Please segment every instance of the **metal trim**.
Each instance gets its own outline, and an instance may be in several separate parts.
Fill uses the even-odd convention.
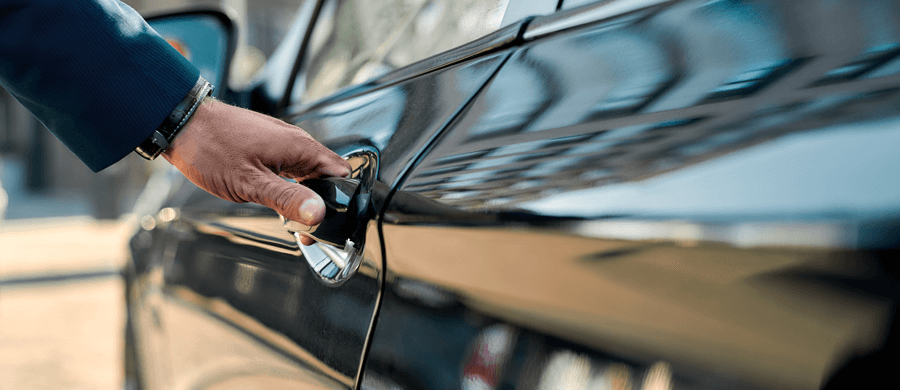
[[[516,23],[500,29],[473,41],[394,70],[380,77],[358,84],[351,85],[338,90],[330,95],[308,105],[293,104],[295,108],[291,109],[289,104],[287,110],[288,119],[297,117],[318,108],[403,82],[419,76],[453,66],[470,59],[487,55],[515,45],[519,43],[527,25],[531,22],[532,18],[526,18]]]

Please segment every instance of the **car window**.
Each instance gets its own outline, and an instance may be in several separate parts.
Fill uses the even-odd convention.
[[[314,0],[254,0],[251,5],[245,5],[245,9],[243,14],[246,19],[243,36],[244,44],[256,50],[266,58],[270,57],[283,39],[288,35],[288,31],[300,8],[307,2],[314,2]]]
[[[530,16],[538,16],[550,14],[556,11],[561,1],[555,0],[509,0],[500,28],[516,23]]]
[[[305,71],[300,72],[292,94],[292,102],[303,104],[312,103],[343,87],[360,83],[483,36],[499,28],[509,0],[325,0],[310,41],[310,49],[305,57]]]
[[[563,0],[561,5],[561,9],[569,9],[574,8],[588,4],[593,3],[599,2],[599,0]]]

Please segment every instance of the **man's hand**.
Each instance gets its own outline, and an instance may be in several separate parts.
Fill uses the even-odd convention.
[[[300,182],[306,179],[327,176],[349,177],[350,169],[346,161],[315,140],[302,129],[265,115],[232,106],[207,98],[197,109],[191,120],[162,155],[196,185],[217,197],[234,202],[254,202],[271,208],[287,218],[311,226],[323,221],[325,209],[322,199],[307,187],[286,181],[279,176],[295,179]],[[314,241],[304,237],[303,244],[310,245]]]

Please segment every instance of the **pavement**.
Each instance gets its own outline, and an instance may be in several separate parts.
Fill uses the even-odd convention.
[[[59,389],[85,389],[98,390],[122,388],[122,342],[125,316],[122,283],[119,273],[124,257],[124,246],[130,230],[124,222],[100,222],[88,217],[65,217],[0,221],[0,379],[0,390]]]
[[[119,220],[99,221],[89,216],[90,208],[83,199],[62,196],[34,195],[23,191],[15,162],[0,161],[0,197],[8,201],[4,220],[0,211],[0,390],[77,389],[106,390],[123,389],[122,347],[125,316],[122,281],[119,272],[126,257],[126,243],[134,223],[126,217]]]

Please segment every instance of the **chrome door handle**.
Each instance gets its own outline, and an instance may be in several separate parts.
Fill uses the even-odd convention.
[[[378,170],[378,156],[376,148],[364,147],[344,156],[351,165],[351,175],[349,179],[339,178],[312,179],[302,182],[323,198],[326,208],[325,219],[319,225],[309,226],[282,217],[284,227],[295,236],[301,251],[309,264],[324,282],[331,284],[339,284],[351,276],[358,268],[362,258],[368,221],[374,217],[374,207],[372,203],[372,193]],[[309,237],[317,241],[312,245],[307,247],[300,243],[301,236]]]

